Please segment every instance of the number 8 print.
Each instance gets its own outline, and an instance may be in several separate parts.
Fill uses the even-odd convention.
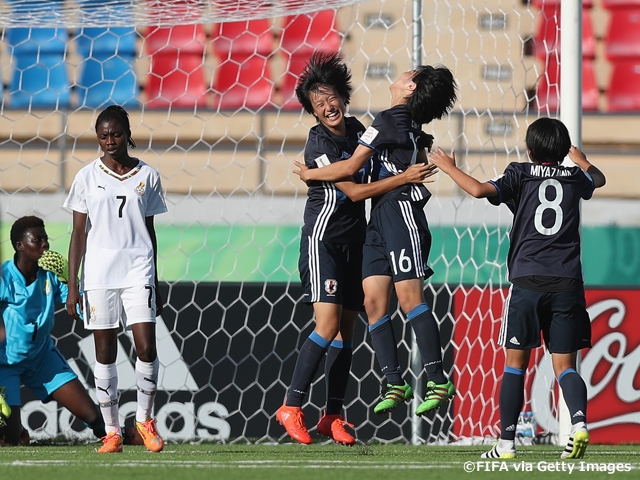
[[[538,195],[541,203],[536,210],[534,223],[537,231],[544,235],[550,236],[556,234],[560,229],[563,219],[563,212],[560,205],[563,198],[563,191],[560,182],[554,179],[548,179],[540,184]],[[554,224],[550,228],[546,228],[542,222],[543,213],[548,209],[552,209],[556,212]],[[555,189],[556,193],[555,199],[551,201],[546,197],[547,189],[550,186]]]

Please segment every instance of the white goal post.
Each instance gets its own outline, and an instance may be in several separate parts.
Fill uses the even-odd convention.
[[[138,148],[132,152],[160,171],[170,212],[156,218],[160,277],[167,306],[158,323],[158,347],[161,369],[156,406],[159,432],[170,441],[268,442],[289,441],[273,415],[286,393],[299,347],[312,328],[312,310],[301,302],[297,258],[306,188],[291,171],[293,160],[300,158],[313,119],[285,97],[295,55],[284,43],[295,18],[305,17],[310,26],[318,11],[332,12],[333,22],[319,41],[303,35],[301,45],[318,49],[337,38],[340,52],[352,70],[354,91],[349,111],[367,126],[378,111],[388,106],[390,81],[419,63],[444,64],[453,71],[459,85],[459,101],[449,117],[424,127],[446,151],[455,149],[460,164],[482,181],[502,172],[507,163],[525,158],[524,134],[529,123],[542,113],[533,107],[539,79],[546,74],[538,58],[528,52],[541,12],[533,6],[510,0],[233,0],[113,0],[39,1],[17,0],[0,4],[0,25],[5,29],[0,48],[4,100],[0,114],[0,193],[3,259],[10,258],[9,227],[21,215],[38,215],[44,218],[54,251],[67,252],[72,218],[60,207],[76,171],[99,155],[93,127],[97,114],[118,92],[92,106],[81,95],[101,82],[84,84],[86,70],[97,63],[106,82],[109,61],[126,66],[119,77],[107,79],[114,85],[131,74],[129,111]],[[497,394],[505,357],[496,340],[506,288],[506,256],[511,213],[465,196],[442,174],[429,187],[434,195],[426,209],[434,240],[429,262],[437,274],[425,284],[425,295],[441,325],[445,365],[460,391],[452,403],[427,419],[415,418],[411,405],[382,418],[371,410],[379,393],[380,374],[363,321],[357,326],[352,374],[344,409],[361,441],[424,443],[483,442],[498,435]],[[55,404],[42,404],[24,391],[23,422],[34,438],[76,437],[89,440],[91,432]],[[544,357],[532,359],[524,412],[539,408],[538,433],[558,435],[557,392]],[[92,396],[93,340],[60,311],[53,336]],[[121,416],[130,423],[135,397],[134,351],[130,337],[121,332],[118,355]],[[16,60],[20,48],[36,50],[62,83],[29,90],[31,66]],[[412,367],[412,332],[398,309],[393,316],[406,376],[421,391],[420,365]],[[320,372],[304,407],[309,427],[319,418],[324,401],[324,379]],[[247,32],[255,49],[237,58],[232,51],[221,53],[221,41],[246,40]],[[581,112],[580,104],[562,104],[563,119],[580,139],[580,117],[571,120],[565,112]],[[254,80],[244,84],[242,69],[257,58],[263,70]],[[173,28],[183,36],[176,45],[168,32],[161,47],[151,47],[154,34]],[[224,94],[237,86],[246,94],[240,105],[224,104]],[[565,90],[580,92],[580,79],[563,76],[579,64],[561,70]],[[563,58],[573,36],[580,39],[580,25],[563,31]],[[233,22],[245,24],[238,37],[227,38],[222,26]],[[223,89],[222,65],[235,65],[236,77]],[[255,86],[267,82],[263,103],[253,104]],[[176,65],[157,73],[158,51]],[[182,84],[182,96],[168,90]],[[114,51],[100,58],[97,52],[109,48]],[[154,77],[161,86],[152,95]],[[134,38],[126,54],[122,45]],[[52,36],[41,40],[48,28]],[[188,90],[197,83],[202,90]]]

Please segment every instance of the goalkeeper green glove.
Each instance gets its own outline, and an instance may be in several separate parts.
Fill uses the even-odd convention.
[[[38,261],[38,265],[45,270],[50,271],[57,275],[60,281],[67,284],[69,274],[68,269],[68,262],[65,257],[58,253],[50,250],[46,250]]]
[[[4,427],[6,424],[6,419],[10,417],[11,413],[11,409],[7,403],[5,399],[4,394],[5,387],[1,385],[0,390],[0,427]]]

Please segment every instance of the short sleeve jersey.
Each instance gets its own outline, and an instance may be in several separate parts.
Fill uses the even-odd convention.
[[[565,167],[554,164],[513,163],[507,167],[504,173],[490,181],[497,188],[498,196],[490,198],[490,202],[496,204],[505,203],[514,213],[513,225],[510,234],[510,245],[507,262],[510,280],[523,277],[536,275],[583,280],[580,253],[580,199],[590,199],[595,188],[592,177],[578,167]]]
[[[68,292],[67,285],[61,282],[54,273],[39,268],[35,282],[27,285],[24,277],[17,267],[13,259],[4,262],[0,276],[0,309],[6,332],[6,339],[0,343],[0,365],[14,364],[37,357],[53,345],[50,335],[55,321],[54,317],[56,304],[66,302]]]
[[[371,174],[371,181],[375,181],[396,175],[403,172],[416,162],[419,151],[428,147],[430,137],[412,120],[407,105],[398,105],[381,112],[377,115],[371,125],[360,138],[360,143],[376,151]],[[379,197],[372,199],[372,208],[382,203],[391,200],[409,200],[421,206],[426,204],[431,195],[428,189],[422,184],[408,184],[397,188]]]
[[[315,181],[309,184],[307,201],[305,207],[303,233],[315,239],[328,242],[341,243],[363,243],[366,229],[365,207],[364,202],[353,202],[331,182]],[[364,126],[356,119],[352,117],[345,117],[347,135],[343,137],[335,134],[320,123],[310,129],[308,140],[305,147],[304,156],[306,166],[310,168],[319,168],[351,157],[358,144],[358,139],[364,131]],[[363,168],[353,179],[358,183],[362,183],[365,175]]]
[[[146,218],[166,212],[167,209],[158,172],[142,161],[128,173],[122,176],[116,174],[105,166],[100,158],[79,170],[73,182],[69,194],[63,205],[66,209],[87,214],[86,248],[81,273],[81,286],[84,290],[122,288],[143,285],[153,285],[155,272],[153,246],[146,224]]]

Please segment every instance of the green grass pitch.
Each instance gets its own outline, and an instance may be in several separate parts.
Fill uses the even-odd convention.
[[[314,480],[319,479],[354,480],[371,480],[395,478],[441,480],[458,480],[478,478],[523,479],[551,479],[576,477],[582,479],[640,478],[640,446],[590,446],[584,460],[560,461],[560,447],[544,446],[519,447],[517,460],[480,461],[479,455],[489,447],[382,445],[358,445],[351,447],[317,443],[309,446],[288,444],[278,445],[258,445],[168,444],[162,453],[153,454],[138,446],[127,446],[122,454],[96,454],[96,445],[8,447],[0,449],[0,478],[13,479],[78,480],[120,480],[201,479]]]

